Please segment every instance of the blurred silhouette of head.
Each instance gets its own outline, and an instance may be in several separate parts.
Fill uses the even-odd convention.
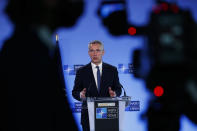
[[[59,27],[70,27],[74,25],[81,14],[82,14],[83,10],[83,0],[9,0],[8,7],[7,5],[6,12],[10,18],[16,25],[25,26],[44,25],[48,26],[50,29],[54,30]]]

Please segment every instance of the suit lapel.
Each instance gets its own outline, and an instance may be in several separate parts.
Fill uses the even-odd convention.
[[[90,89],[92,93],[97,96],[98,96],[98,92],[95,80],[92,69],[91,62],[90,64],[89,62],[88,66],[87,70],[88,68],[87,74],[88,72],[88,79],[90,79],[90,83],[91,85],[90,88],[92,89]],[[95,93],[96,93],[97,94],[95,94]]]
[[[88,66],[88,71],[87,72],[89,77],[88,77],[90,80],[92,85],[96,87],[96,85],[93,73],[91,63],[89,63]]]
[[[101,81],[100,86],[103,87],[103,83],[105,79],[104,78],[106,71],[105,65],[103,62],[102,69]]]
[[[108,74],[107,68],[105,63],[103,63],[102,67],[102,71],[101,82],[100,87],[101,85],[100,95],[104,95],[105,97],[106,93],[108,93],[108,91],[105,86],[106,84],[106,80],[107,72]]]

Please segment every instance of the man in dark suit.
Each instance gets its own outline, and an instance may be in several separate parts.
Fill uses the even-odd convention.
[[[88,52],[92,62],[84,66],[77,71],[74,86],[72,93],[73,97],[79,101],[87,97],[116,97],[121,95],[121,88],[119,80],[117,68],[113,66],[106,63],[102,62],[102,57],[104,54],[104,49],[103,44],[99,41],[95,40],[95,41],[90,42],[88,46],[89,50]],[[81,117],[81,121],[82,127],[84,131],[90,131],[89,122],[87,106],[87,103],[84,101],[82,105]]]

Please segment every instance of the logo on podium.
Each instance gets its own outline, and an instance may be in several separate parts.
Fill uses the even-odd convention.
[[[96,119],[106,119],[107,117],[107,108],[96,108]]]

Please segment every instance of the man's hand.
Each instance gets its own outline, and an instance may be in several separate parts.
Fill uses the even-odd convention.
[[[109,88],[109,91],[110,97],[116,97],[116,95],[115,91],[112,90],[110,86]]]
[[[86,88],[84,88],[80,93],[80,98],[82,99],[86,98],[85,93],[86,95]]]

